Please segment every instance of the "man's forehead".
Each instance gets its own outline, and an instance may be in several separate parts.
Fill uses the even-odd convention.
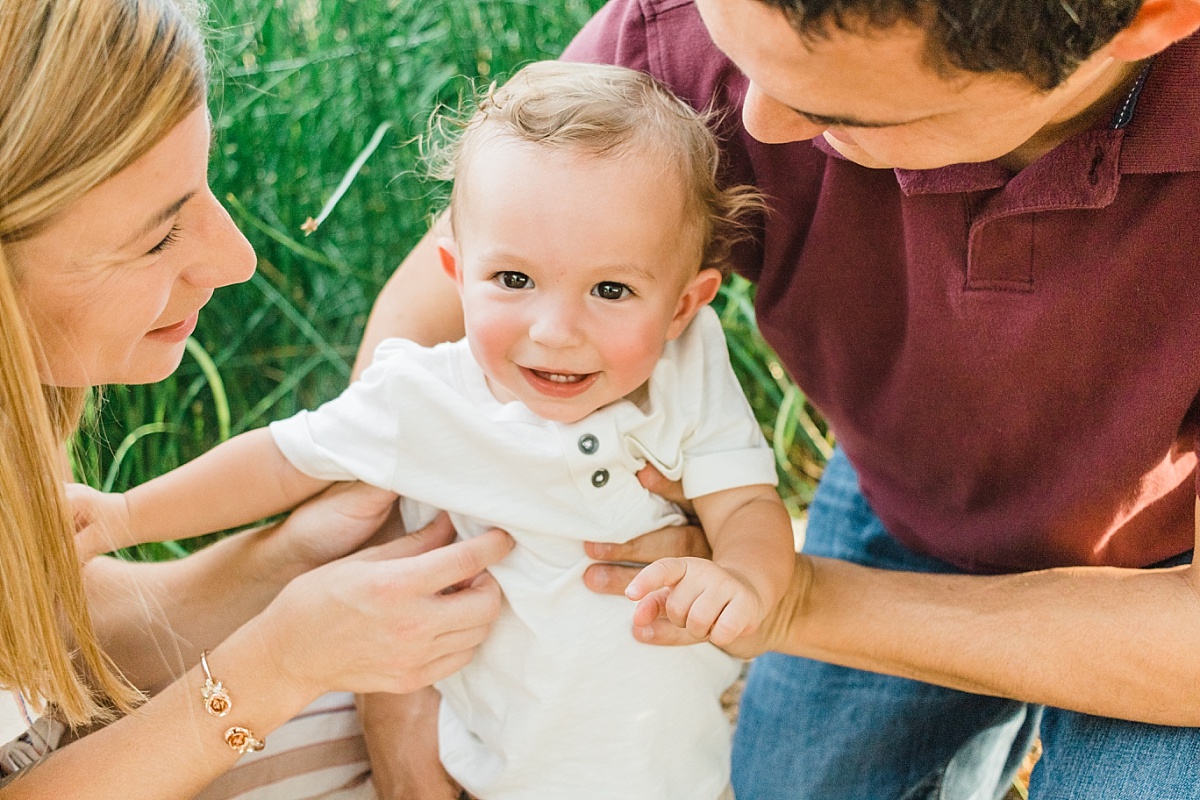
[[[886,28],[833,25],[821,36],[805,36],[794,29],[784,13],[757,0],[697,0],[696,4],[714,42],[754,84],[810,122],[831,127],[884,128],[906,125],[945,110],[943,99],[959,94],[978,81],[1003,80],[999,75],[980,75],[931,63],[924,29],[904,20]],[[873,101],[869,109],[862,104],[868,97]]]

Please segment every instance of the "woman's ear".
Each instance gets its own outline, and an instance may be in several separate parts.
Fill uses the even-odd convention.
[[[1124,61],[1136,61],[1148,58],[1164,50],[1172,44],[1189,36],[1200,28],[1200,0],[1144,0],[1133,20],[1128,26],[1116,34],[1107,47],[1111,56]]]
[[[685,288],[678,302],[667,333],[667,340],[675,339],[683,332],[699,310],[714,299],[723,280],[722,274],[715,268],[707,268],[701,270]]]
[[[460,288],[462,284],[462,278],[459,268],[459,256],[455,242],[447,237],[438,237],[437,242],[437,249],[440,262],[443,270]]]

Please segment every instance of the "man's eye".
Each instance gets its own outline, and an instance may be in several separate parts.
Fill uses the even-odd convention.
[[[532,282],[530,278],[523,273],[514,271],[504,271],[497,274],[496,278],[502,286],[508,289],[524,289],[532,286]]]
[[[592,294],[602,299],[609,300],[619,300],[633,295],[632,288],[622,283],[605,281],[597,284],[593,287]]]

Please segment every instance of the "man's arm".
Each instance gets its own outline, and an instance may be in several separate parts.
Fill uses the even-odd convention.
[[[448,219],[443,215],[407,256],[386,284],[373,305],[355,363],[353,375],[356,379],[370,363],[375,348],[385,338],[402,337],[427,346],[461,338],[464,332],[461,305],[455,285],[442,271],[437,253],[437,238],[450,235]]]
[[[1196,565],[1152,570],[1089,567],[1063,568],[1001,576],[940,575],[889,571],[801,555],[787,595],[760,632],[730,649],[743,657],[771,650],[974,692],[1018,699],[1099,715],[1165,725],[1200,726],[1200,656],[1200,572]],[[635,632],[641,641],[684,643],[688,640],[666,620]]]

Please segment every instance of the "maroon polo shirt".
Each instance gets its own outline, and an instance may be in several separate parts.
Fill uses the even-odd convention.
[[[753,140],[740,125],[740,106],[747,81],[712,44],[692,3],[681,0],[612,0],[578,36],[565,57],[620,64],[650,72],[691,103],[727,112],[720,126],[729,180],[754,184],[769,197],[770,210],[757,243],[739,252],[737,269],[758,283],[758,324],[792,375],[829,421],[858,472],[863,492],[892,535],[913,549],[981,573],[1068,565],[1146,566],[1192,548],[1200,379],[1200,37],[1193,36],[1155,58],[1128,125],[1108,123],[1074,137],[1014,176],[993,162],[922,171],[866,169],[813,142],[767,145]]]

